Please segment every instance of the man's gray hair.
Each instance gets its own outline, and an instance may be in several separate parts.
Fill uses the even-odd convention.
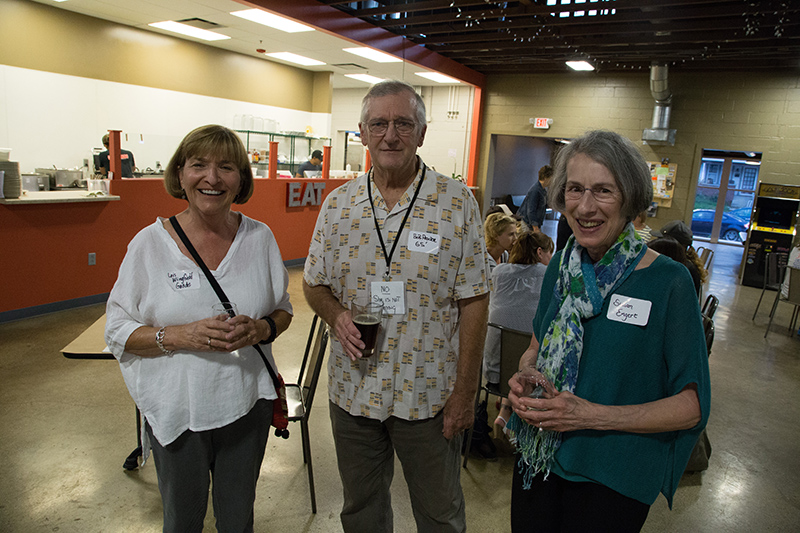
[[[622,197],[621,214],[629,221],[633,220],[637,215],[649,207],[653,198],[653,190],[649,166],[634,143],[628,139],[614,132],[603,130],[595,130],[586,133],[561,149],[556,156],[554,167],[554,175],[548,191],[548,202],[551,207],[563,212],[565,208],[565,190],[567,179],[567,164],[576,155],[583,154],[606,167],[613,176]]]
[[[416,112],[416,121],[420,127],[426,125],[426,111],[424,102],[413,86],[404,81],[396,80],[385,80],[372,86],[362,100],[362,104],[360,121],[365,124],[367,117],[368,108],[372,99],[387,96],[400,94],[407,92],[412,99]]]

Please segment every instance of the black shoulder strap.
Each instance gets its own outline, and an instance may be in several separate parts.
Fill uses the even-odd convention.
[[[233,318],[234,312],[225,293],[215,278],[186,235],[175,216],[171,216],[169,220],[176,232],[196,263],[201,269],[220,300],[224,304],[229,315]],[[258,344],[253,345],[261,357],[272,379],[277,393],[280,387],[279,381],[276,372],[269,363],[265,355]]]

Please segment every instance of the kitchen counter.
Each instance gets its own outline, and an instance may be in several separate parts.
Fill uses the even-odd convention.
[[[15,199],[0,199],[0,204],[5,205],[22,205],[41,204],[64,203],[95,202],[119,201],[121,197],[112,195],[88,196],[90,193],[84,189],[72,189],[70,190],[48,191],[28,191],[23,195]]]

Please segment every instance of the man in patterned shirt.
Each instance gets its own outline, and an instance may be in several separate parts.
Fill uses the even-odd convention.
[[[345,532],[392,531],[391,486],[395,451],[402,465],[419,531],[465,531],[464,499],[460,484],[460,454],[463,430],[473,425],[473,408],[487,323],[489,272],[479,208],[467,187],[426,167],[415,152],[423,142],[427,126],[424,102],[409,84],[391,80],[373,86],[363,100],[359,126],[363,144],[369,148],[373,163],[372,170],[331,192],[321,209],[304,269],[304,293],[312,309],[332,327],[335,336],[328,365],[330,414],[344,496],[341,518]],[[363,344],[348,307],[354,297],[370,297],[385,302],[384,316],[374,355],[362,357]]]

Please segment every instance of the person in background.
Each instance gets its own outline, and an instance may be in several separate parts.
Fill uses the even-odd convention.
[[[267,358],[272,359],[270,343],[289,326],[293,315],[288,292],[288,274],[272,231],[265,225],[230,209],[233,203],[244,204],[253,193],[253,178],[247,154],[236,132],[212,124],[195,129],[184,138],[166,168],[164,183],[169,195],[187,201],[187,208],[174,217],[240,314],[215,316],[211,307],[220,300],[176,232],[172,219],[160,218],[139,232],[131,241],[108,300],[105,340],[118,361],[130,394],[146,420],[145,429],[151,443],[162,500],[165,532],[202,531],[207,508],[210,480],[218,531],[253,531],[256,488],[273,413],[273,400],[278,397],[267,369],[253,345],[260,343]]]
[[[698,301],[685,268],[651,250],[635,234],[632,220],[651,203],[653,193],[649,167],[633,142],[611,131],[591,131],[574,140],[557,154],[549,204],[566,216],[574,232],[564,249],[554,255],[545,273],[530,346],[521,357],[518,372],[509,381],[513,414],[507,425],[517,439],[518,465],[512,477],[511,532],[550,531],[640,531],[658,494],[662,492],[670,503],[699,434],[706,424],[711,404],[707,351]]]
[[[524,221],[532,231],[541,231],[546,213],[547,203],[547,189],[553,174],[552,166],[546,165],[540,168],[537,181],[527,193],[519,209],[519,213]]]
[[[133,173],[136,168],[133,153],[127,150],[120,149],[120,154],[121,166],[120,177],[129,178],[133,178]],[[109,135],[105,134],[102,138],[102,144],[107,149],[99,154],[100,163],[99,172],[105,177],[107,177],[110,168],[109,157]]]
[[[489,307],[489,323],[528,333],[532,333],[532,318],[537,310],[544,273],[554,251],[554,245],[552,239],[542,232],[524,232],[517,239],[511,249],[508,262],[497,265],[492,274],[492,288]],[[489,387],[498,388],[500,376],[500,331],[496,328],[488,328],[483,361],[484,376]],[[505,426],[511,414],[511,403],[504,398],[495,424],[505,430]]]
[[[573,231],[569,224],[567,219],[565,216],[561,215],[558,222],[557,228],[556,251],[563,249],[565,247],[569,237],[573,235]]]
[[[490,274],[479,207],[470,190],[463,183],[432,171],[416,154],[424,139],[427,127],[424,101],[410,84],[392,80],[372,85],[363,100],[359,127],[362,141],[369,149],[374,167],[333,191],[322,205],[305,264],[303,289],[310,306],[334,331],[328,367],[330,415],[344,500],[340,518],[345,532],[391,532],[393,528],[391,489],[396,454],[403,468],[418,531],[461,532],[466,530],[465,503],[460,481],[462,432],[472,424],[486,329]],[[351,315],[350,302],[355,297],[375,298],[388,292],[394,309],[386,314],[373,356],[361,357],[365,345]]]
[[[653,229],[646,223],[647,219],[647,211],[643,211],[633,220],[634,227],[636,231],[636,234],[646,242],[649,242],[653,237],[651,233]]]
[[[318,150],[314,150],[311,155],[310,159],[299,166],[295,176],[297,178],[305,178],[305,171],[322,171],[322,164],[323,156],[322,151]]]
[[[708,279],[708,272],[705,268],[699,256],[693,246],[693,234],[690,228],[681,220],[673,220],[665,224],[660,231],[652,230],[651,235],[655,237],[669,236],[678,241],[685,249],[686,259],[685,264],[695,282],[699,294],[701,285]]]
[[[686,247],[670,236],[666,235],[664,236],[650,240],[647,244],[648,248],[653,250],[672,259],[681,264],[684,264],[689,271],[696,291],[699,298],[701,287],[701,282],[699,273],[695,265],[686,258]]]
[[[507,254],[511,249],[516,240],[517,230],[517,221],[514,217],[500,213],[493,213],[488,216],[485,221],[484,230],[486,246],[489,257],[490,270],[492,270],[507,257]]]

